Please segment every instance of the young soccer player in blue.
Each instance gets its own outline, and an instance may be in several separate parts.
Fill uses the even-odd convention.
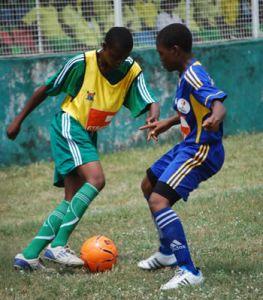
[[[138,267],[148,270],[169,266],[179,266],[178,270],[173,278],[161,287],[161,290],[174,289],[184,285],[194,285],[199,284],[204,280],[201,272],[192,261],[182,224],[179,217],[171,207],[180,199],[187,201],[190,192],[196,189],[200,183],[217,173],[222,167],[224,160],[224,149],[222,144],[223,128],[222,122],[226,111],[222,103],[227,95],[215,86],[213,81],[199,61],[193,58],[191,51],[192,47],[192,34],[183,24],[172,24],[162,29],[158,34],[156,44],[162,64],[169,72],[178,71],[179,79],[176,92],[173,101],[173,107],[177,114],[167,119],[154,122],[139,129],[151,129],[147,139],[157,140],[159,135],[175,125],[180,123],[182,133],[184,137],[183,141],[176,145],[159,159],[147,170],[147,174],[142,183],[142,190],[147,200],[159,234],[160,242],[160,250],[147,259],[139,262]]]
[[[41,252],[45,247],[44,258],[61,264],[73,266],[82,266],[83,262],[67,245],[69,237],[81,219],[90,204],[103,188],[105,184],[104,172],[100,163],[97,148],[97,131],[102,128],[108,126],[115,115],[124,104],[131,111],[132,115],[136,117],[149,110],[147,122],[151,122],[159,118],[159,104],[150,94],[146,87],[141,67],[129,55],[133,47],[133,40],[130,31],[123,27],[113,27],[107,33],[101,49],[85,52],[69,60],[59,72],[49,79],[47,83],[36,90],[23,109],[8,127],[7,134],[10,139],[15,139],[19,132],[23,121],[31,111],[49,96],[59,95],[63,91],[66,95],[61,107],[61,111],[55,115],[50,129],[51,139],[51,146],[55,167],[54,185],[65,188],[65,198],[49,215],[31,242],[19,253],[15,256],[14,267],[19,269],[36,270],[45,268],[38,259]]]

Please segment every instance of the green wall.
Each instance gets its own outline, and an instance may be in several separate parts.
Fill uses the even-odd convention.
[[[1,103],[0,118],[0,165],[6,165],[18,163],[22,164],[45,159],[50,159],[49,128],[53,114],[58,110],[62,99],[56,98],[49,98],[26,119],[19,135],[15,141],[10,141],[6,138],[5,129],[7,125],[21,109],[36,87],[40,86],[51,75],[72,55],[53,56],[22,58],[8,58],[0,59],[0,84],[1,94],[0,99]],[[262,115],[263,109],[263,80],[262,74],[263,51],[263,40],[241,42],[229,42],[222,44],[199,46],[194,47],[194,54],[208,70],[218,86],[228,93],[228,97],[225,103],[227,108],[227,117],[225,123],[225,134],[234,134],[242,132],[263,131]],[[176,73],[168,73],[161,67],[157,52],[153,49],[135,50],[132,55],[143,67],[146,79],[161,101],[162,117],[172,114],[171,101],[175,89],[177,78]],[[144,135],[136,129],[144,122],[144,117],[135,120],[131,118],[128,110],[123,108],[109,127],[101,131],[99,135],[99,151],[104,152],[131,147],[135,145],[145,145]],[[178,140],[177,136],[167,135],[166,139]]]

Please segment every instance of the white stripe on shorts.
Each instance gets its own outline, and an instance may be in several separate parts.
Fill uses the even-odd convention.
[[[68,141],[69,148],[73,158],[75,166],[83,165],[82,164],[82,160],[80,152],[78,147],[76,143],[72,138],[70,134],[70,115],[66,113],[63,113],[62,116],[62,134],[65,139],[66,137],[67,143]]]

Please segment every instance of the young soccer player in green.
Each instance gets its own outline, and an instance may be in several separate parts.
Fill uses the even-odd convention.
[[[135,118],[149,109],[147,121],[149,123],[157,120],[159,116],[159,106],[146,87],[143,74],[139,65],[129,55],[133,46],[132,34],[124,27],[113,27],[107,32],[101,51],[89,51],[74,57],[67,62],[62,69],[45,84],[36,90],[23,109],[9,126],[6,133],[10,139],[15,139],[20,130],[21,124],[28,114],[49,96],[57,95],[61,92],[67,93],[61,107],[61,111],[55,115],[51,127],[51,148],[55,163],[54,186],[65,186],[65,198],[47,218],[37,234],[23,251],[15,256],[14,267],[21,269],[40,269],[44,267],[39,260],[39,254],[46,247],[44,258],[66,265],[77,266],[83,266],[83,261],[66,245],[70,235],[82,217],[91,202],[105,186],[105,180],[103,170],[99,160],[96,143],[98,130],[110,124],[111,120],[123,105],[127,107]]]
[[[163,28],[158,34],[156,43],[158,52],[163,65],[169,72],[177,71],[179,76],[177,87],[173,100],[173,107],[176,113],[168,119],[157,121],[141,127],[142,130],[150,128],[149,138],[158,139],[158,135],[166,131],[176,124],[180,124],[184,140],[173,147],[160,158],[147,170],[147,174],[142,183],[142,190],[148,202],[160,239],[160,247],[158,251],[148,258],[139,262],[138,266],[143,269],[150,270],[170,266],[178,266],[178,270],[173,278],[161,287],[162,290],[175,289],[185,285],[196,285],[202,283],[204,279],[201,270],[197,268],[192,260],[183,227],[179,217],[171,207],[180,199],[187,201],[189,194],[197,188],[199,184],[217,173],[222,167],[224,160],[224,150],[222,142],[223,130],[223,121],[226,111],[222,102],[227,96],[222,90],[218,89],[205,69],[198,60],[192,56],[192,35],[188,28],[182,24],[175,23]]]

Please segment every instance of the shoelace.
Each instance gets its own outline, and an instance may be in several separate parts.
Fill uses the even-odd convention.
[[[33,268],[35,270],[39,270],[49,273],[55,273],[56,271],[56,270],[52,268],[48,268],[43,265],[43,261],[40,257],[39,260],[38,265]]]
[[[182,276],[184,274],[185,270],[178,268],[180,269],[175,270],[175,276],[178,277]]]
[[[40,257],[37,265],[36,268],[41,269],[45,269],[47,268],[43,265],[43,261]]]
[[[66,252],[72,254],[73,255],[77,255],[74,253],[76,252],[71,249],[70,248],[68,244],[64,247]]]

